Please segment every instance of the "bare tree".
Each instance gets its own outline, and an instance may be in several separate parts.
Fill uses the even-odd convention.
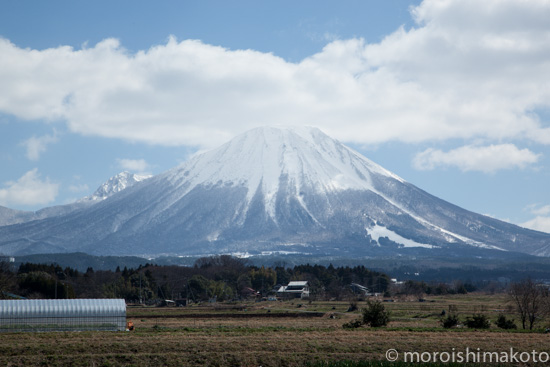
[[[548,288],[540,284],[535,283],[532,279],[528,278],[516,283],[510,284],[508,295],[515,306],[521,320],[523,328],[532,330],[536,322],[549,312],[549,295]]]

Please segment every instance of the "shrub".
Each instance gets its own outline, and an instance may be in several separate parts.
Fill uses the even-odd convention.
[[[457,326],[459,322],[458,315],[449,313],[447,317],[441,320],[442,326],[445,328],[451,328]]]
[[[351,329],[358,328],[362,326],[363,322],[361,319],[355,319],[357,320],[353,320],[347,323],[345,323],[341,326],[345,329]]]
[[[390,313],[386,310],[384,306],[379,300],[373,301],[368,300],[366,308],[362,309],[362,319],[363,323],[372,327],[377,327],[386,326],[390,320]]]
[[[469,316],[467,319],[465,323],[465,324],[468,328],[479,329],[487,329],[490,327],[490,323],[488,319],[485,315],[481,314],[475,314],[470,318]]]
[[[502,329],[517,329],[517,325],[515,324],[514,320],[510,320],[506,319],[505,315],[501,314],[498,318],[496,323],[497,327],[501,328]]]
[[[349,306],[347,312],[352,312],[358,310],[358,303],[357,299],[352,299],[351,301],[350,299]]]

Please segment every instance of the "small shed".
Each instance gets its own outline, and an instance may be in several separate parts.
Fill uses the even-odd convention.
[[[30,331],[82,331],[87,330],[122,331],[126,330],[126,304],[124,299],[27,299],[23,300],[0,300],[0,332]]]

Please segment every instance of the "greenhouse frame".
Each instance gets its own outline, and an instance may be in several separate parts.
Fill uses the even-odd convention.
[[[126,304],[124,299],[25,299],[23,300],[0,300],[0,332],[35,331],[84,331],[88,330],[107,331],[126,331]]]

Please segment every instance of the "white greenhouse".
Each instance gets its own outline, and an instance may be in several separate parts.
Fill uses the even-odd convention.
[[[126,302],[122,299],[27,299],[23,300],[0,300],[0,332],[23,331],[78,331],[91,330],[124,331],[126,327]]]

